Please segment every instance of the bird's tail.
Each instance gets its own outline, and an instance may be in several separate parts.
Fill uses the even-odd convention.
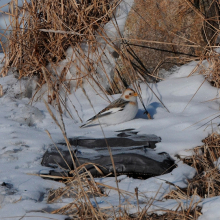
[[[83,128],[87,126],[87,123],[86,123],[82,125],[81,124],[80,128]]]
[[[93,121],[91,120],[92,121],[88,121],[84,124],[79,127],[82,128],[83,128],[91,124]]]

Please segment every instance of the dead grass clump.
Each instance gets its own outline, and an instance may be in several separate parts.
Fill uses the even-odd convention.
[[[16,5],[16,1],[11,4],[13,20],[11,24],[12,32],[9,38],[9,45],[8,47],[9,53],[7,58],[9,62],[8,65],[14,67],[19,71],[20,77],[26,76],[30,76],[34,74],[38,74],[42,75],[41,67],[46,65],[51,62],[58,62],[65,58],[65,51],[70,46],[74,46],[83,42],[87,42],[92,43],[96,42],[95,33],[99,26],[107,23],[110,19],[118,1],[111,0],[91,1],[88,0],[84,1],[81,0],[77,1],[57,0],[59,1],[48,0],[32,1],[29,3],[25,2],[21,8]]]
[[[182,211],[169,211],[166,213],[162,215],[153,214],[147,217],[146,219],[149,220],[193,220],[198,219],[198,218],[201,214],[201,207],[196,207],[192,210]]]
[[[169,193],[164,196],[164,198],[169,199],[174,199],[178,201],[188,200],[192,200],[192,198],[197,196],[201,198],[198,202],[194,203],[193,207],[185,213],[193,212],[195,214],[185,219],[197,219],[201,214],[201,209],[198,205],[202,198],[209,198],[220,195],[220,173],[218,165],[219,165],[218,158],[220,158],[220,134],[214,133],[209,136],[203,140],[204,145],[194,148],[194,155],[183,159],[184,163],[195,168],[197,173],[192,180],[188,180],[188,187],[183,189],[171,183],[167,182],[169,184],[174,187]],[[174,219],[172,218],[163,218],[166,219]],[[176,219],[182,219],[180,218],[173,218]],[[175,215],[178,213],[174,213]]]
[[[114,18],[114,12],[121,0],[81,1],[70,0],[72,1],[60,0],[56,1],[50,0],[31,1],[28,4],[25,0],[22,7],[18,7],[17,2],[12,0],[10,4],[9,11],[11,21],[10,24],[11,33],[8,38],[8,42],[5,51],[5,64],[1,72],[3,76],[7,75],[9,68],[13,67],[18,71],[19,78],[26,77],[38,76],[38,87],[33,97],[33,101],[37,100],[47,93],[48,103],[58,106],[65,106],[64,96],[70,94],[73,87],[77,88],[81,86],[84,80],[93,85],[97,86],[106,94],[106,88],[109,87],[114,94],[116,91],[109,72],[109,66],[114,65],[113,60],[106,55],[107,51],[107,44],[113,53],[117,48],[113,41],[107,35],[104,26],[109,20]],[[65,51],[70,48],[69,52]],[[122,90],[124,88],[122,82]],[[46,85],[43,90],[41,88]]]
[[[61,201],[66,198],[71,198],[72,202],[69,203],[63,207],[52,212],[54,214],[59,214],[68,215],[74,219],[84,218],[89,219],[103,219],[105,214],[100,212],[98,208],[98,204],[96,202],[95,197],[104,196],[101,189],[95,182],[91,174],[86,169],[84,165],[82,165],[72,172],[73,177],[69,178],[70,177],[63,178],[66,185],[66,187],[55,190],[50,191],[48,197],[48,203],[52,203],[56,202]],[[90,199],[93,198],[96,204],[96,205],[91,204]],[[97,208],[93,207],[97,206]]]
[[[193,189],[189,188],[182,189],[173,183],[167,182],[166,183],[171,185],[173,187],[171,188],[175,187],[174,189],[170,190],[170,192],[163,196],[166,199],[172,199],[176,200],[179,205],[175,211],[167,211],[164,216],[166,217],[169,216],[169,218],[163,218],[166,219],[198,219],[198,218],[201,214],[201,210],[202,208],[198,205],[201,201],[202,199],[198,196],[197,189],[198,188]]]
[[[196,176],[191,180],[189,180],[189,187],[188,185],[189,195],[193,190],[197,189],[197,193],[200,197],[205,198],[209,198],[215,196],[219,196],[220,194],[220,172],[219,170],[217,161],[220,156],[220,135],[216,133],[214,133],[210,135],[210,136],[203,140],[204,144],[203,146],[194,149],[195,155],[189,158],[185,158],[184,161],[187,164],[195,168],[197,172]]]
[[[200,57],[200,60],[197,65],[194,69],[190,74],[189,76],[193,75],[196,72],[205,76],[206,80],[210,82],[214,87],[220,88],[220,66],[219,53],[212,49],[204,55]]]
[[[220,65],[219,54],[217,52],[213,52],[213,51],[208,54],[207,53],[206,57],[205,57],[208,63],[208,67],[207,67],[203,65],[201,66],[203,67],[200,73],[206,76],[207,80],[215,87],[220,88]]]
[[[220,157],[220,134],[214,133],[208,137],[203,140],[204,145],[199,147],[194,148],[194,155],[183,159],[184,163],[195,168],[197,173],[192,180],[188,180],[188,187],[184,189],[181,189],[175,185],[175,189],[170,192],[165,198],[176,199],[174,198],[181,199],[186,199],[193,195],[197,195],[202,198],[209,198],[220,195],[220,172],[218,167],[219,163],[217,162]]]

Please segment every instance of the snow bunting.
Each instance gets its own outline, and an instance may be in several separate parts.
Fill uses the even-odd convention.
[[[132,119],[136,116],[138,109],[137,96],[138,94],[133,90],[129,88],[128,87],[123,93],[120,98],[116,100],[111,103],[105,108],[93,117],[87,120],[87,122],[81,126],[81,128],[85,127],[89,125],[95,125],[100,123],[101,124],[109,125],[122,123],[128,121]]]

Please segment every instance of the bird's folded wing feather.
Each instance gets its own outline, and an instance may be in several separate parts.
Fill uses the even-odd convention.
[[[116,100],[109,105],[101,111],[98,114],[91,118],[86,121],[89,121],[94,120],[94,119],[109,115],[115,113],[119,111],[122,111],[124,109],[125,105],[129,103],[129,101],[127,101],[121,98],[120,98]]]

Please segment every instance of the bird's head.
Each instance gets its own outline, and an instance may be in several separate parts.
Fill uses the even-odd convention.
[[[136,102],[137,100],[137,98],[138,94],[132,89],[128,88],[129,89],[126,89],[123,93],[121,97],[122,98],[127,101],[129,101]]]

